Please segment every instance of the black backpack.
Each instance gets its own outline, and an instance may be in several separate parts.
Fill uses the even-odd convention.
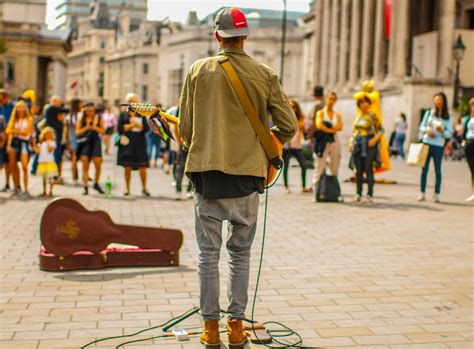
[[[318,184],[318,187],[316,193],[316,201],[321,202],[338,202],[342,201],[341,198],[341,193],[340,186],[338,181],[337,176],[330,176],[325,173],[324,172]]]

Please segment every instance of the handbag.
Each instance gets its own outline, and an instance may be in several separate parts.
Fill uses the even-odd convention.
[[[127,136],[123,135],[121,135],[119,139],[119,143],[120,145],[125,146],[129,145],[130,141],[130,140]]]
[[[429,150],[429,146],[423,143],[412,143],[410,145],[407,160],[407,164],[411,166],[415,166],[424,167],[425,165]]]

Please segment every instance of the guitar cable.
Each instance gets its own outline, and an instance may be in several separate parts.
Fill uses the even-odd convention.
[[[259,338],[254,325],[257,323],[254,319],[257,296],[262,270],[264,247],[265,247],[266,229],[268,205],[269,189],[275,185],[281,175],[283,167],[279,169],[275,182],[265,187],[265,201],[263,227],[261,250],[254,295],[252,304],[251,319],[243,319],[252,325],[252,332],[257,340],[253,344],[259,344],[269,348],[300,348],[303,341],[301,335],[282,323],[274,321],[268,321],[263,323],[268,334],[271,336],[272,340],[278,344],[277,346],[266,343]],[[194,307],[180,315],[170,319],[162,324],[144,329],[130,334],[102,338],[91,342],[81,347],[83,349],[100,342],[114,339],[134,337],[148,331],[161,328],[163,332],[167,332],[172,327],[200,311],[199,307]],[[163,334],[142,339],[132,340],[118,344],[115,349],[123,348],[126,345],[141,342],[157,339],[163,339],[175,337],[173,333],[168,332]],[[293,343],[285,342],[280,339],[296,337],[296,341]],[[265,325],[274,325],[282,327],[280,329],[268,329]],[[191,332],[187,332],[189,336],[199,335],[201,332]],[[221,310],[222,315],[227,312]],[[226,332],[226,330],[221,330],[220,333]]]

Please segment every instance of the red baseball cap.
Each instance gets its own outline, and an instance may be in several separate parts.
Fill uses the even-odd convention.
[[[246,18],[243,12],[237,8],[232,7],[230,8],[224,8],[217,14],[214,25],[214,30],[223,38],[227,38],[245,36],[249,36],[249,29]]]

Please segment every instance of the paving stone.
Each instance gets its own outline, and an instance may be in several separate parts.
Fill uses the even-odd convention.
[[[463,199],[470,190],[468,171],[464,163],[445,161],[442,199],[446,204],[415,203],[420,169],[409,168],[401,161],[394,160],[392,171],[377,176],[400,181],[397,185],[376,185],[375,205],[369,206],[346,204],[328,205],[311,203],[312,195],[285,194],[280,182],[271,190],[265,255],[255,316],[258,321],[280,321],[303,334],[304,345],[318,347],[380,349],[465,349],[473,347],[472,336],[474,321],[472,275],[472,207],[464,204]],[[154,197],[147,199],[138,196],[122,199],[122,169],[114,166],[114,157],[105,157],[103,176],[111,176],[114,183],[113,198],[107,199],[93,193],[88,197],[82,197],[80,188],[59,185],[55,188],[57,195],[72,197],[91,209],[105,209],[117,223],[151,225],[165,224],[184,230],[184,243],[180,254],[182,266],[170,268],[123,268],[63,273],[41,272],[38,267],[39,234],[38,229],[42,213],[48,202],[41,200],[9,200],[8,194],[0,193],[1,214],[0,219],[0,334],[0,347],[19,349],[77,348],[97,338],[119,335],[162,323],[199,303],[196,270],[197,249],[194,235],[193,204],[190,200],[174,201],[170,178],[154,167],[149,170],[150,187]],[[166,345],[167,349],[183,349],[202,348],[196,337],[186,343],[157,340],[129,345],[127,349]],[[251,261],[250,300],[253,296],[260,251],[262,222],[260,218]],[[228,255],[223,248],[220,265],[222,274],[221,307],[227,307],[226,280]],[[290,169],[290,182],[298,186],[299,169]],[[40,179],[33,176],[31,181],[32,195],[38,194]],[[352,195],[355,186],[341,181],[343,194]],[[132,181],[133,196],[140,191],[139,179],[134,175]],[[201,326],[197,315],[185,322],[183,326]],[[124,342],[120,340],[97,345],[104,348]],[[342,167],[341,179],[349,177],[351,172]],[[65,163],[66,181],[70,179],[69,163]],[[261,218],[264,206],[261,198],[260,213]]]

